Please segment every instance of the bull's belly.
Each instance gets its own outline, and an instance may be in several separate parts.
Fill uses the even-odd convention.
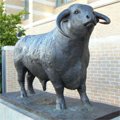
[[[75,66],[71,68],[67,71],[65,73],[62,77],[62,81],[64,82],[65,87],[69,89],[74,89],[72,90],[77,89],[78,89],[83,82],[83,80],[86,80],[84,79],[86,74],[85,72],[85,68],[81,68],[83,67],[79,64],[76,64]]]
[[[47,75],[43,69],[40,65],[32,65],[32,68],[27,67],[29,68],[28,69],[33,75],[42,80],[48,80],[48,76]]]
[[[36,77],[42,80],[48,80],[48,77],[43,68],[41,64],[35,61],[31,61],[29,58],[29,61],[28,59],[26,63],[24,60],[24,64],[27,69]]]
[[[62,78],[63,82],[65,87],[69,89],[74,89],[72,90],[79,88],[81,83],[81,76],[79,75],[74,74],[74,72],[70,74],[70,73],[65,74]]]

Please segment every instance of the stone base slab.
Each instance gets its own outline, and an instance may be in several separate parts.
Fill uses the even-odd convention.
[[[36,91],[36,94],[32,95],[29,95],[28,93],[28,98],[20,98],[20,93],[18,92],[10,93],[0,96],[0,120],[16,120],[14,119],[21,120],[61,120],[94,120],[106,115],[117,111],[120,110],[120,108],[118,107],[113,106],[101,103],[94,102],[90,102],[92,103],[92,106],[90,110],[88,111],[82,104],[79,99],[65,97],[67,106],[67,109],[62,111],[58,110],[55,109],[55,106],[56,96],[53,94],[41,91]]]

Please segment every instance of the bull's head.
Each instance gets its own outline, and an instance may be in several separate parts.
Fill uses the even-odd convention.
[[[63,34],[68,37],[79,36],[85,36],[88,32],[90,35],[94,27],[98,22],[102,24],[108,24],[110,23],[110,19],[106,16],[100,13],[93,11],[93,8],[87,5],[77,4],[75,4],[71,6],[67,9],[66,9],[59,14],[57,18],[57,24],[58,28],[62,34]],[[104,21],[101,21],[102,20]]]

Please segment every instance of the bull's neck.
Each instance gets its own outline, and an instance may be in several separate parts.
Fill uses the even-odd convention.
[[[68,37],[64,36],[62,33],[58,32],[56,35],[56,40],[55,38],[57,46],[59,46],[61,50],[62,48],[63,51],[67,51],[67,53],[73,54],[73,56],[78,54],[79,56],[83,56],[86,51],[88,51],[88,47],[90,35],[89,34],[85,36],[82,37],[80,36],[75,39]]]
[[[67,46],[76,47],[80,47],[84,45],[84,47],[88,47],[90,35],[92,35],[88,33],[84,36],[77,36],[76,38],[72,38],[68,36],[66,36],[60,32],[58,31],[57,30],[55,37],[56,35],[56,43],[58,41],[60,43],[64,45],[65,44],[69,45]]]

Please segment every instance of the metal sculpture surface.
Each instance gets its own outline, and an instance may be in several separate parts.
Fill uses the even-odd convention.
[[[87,69],[89,62],[89,48],[88,50],[89,39],[94,27],[98,22],[104,24],[108,24],[110,23],[110,19],[106,16],[97,12],[93,11],[93,8],[87,5],[77,4],[73,4],[73,5],[61,12],[58,16],[56,20],[56,28],[49,32],[49,33],[37,35],[29,35],[25,37],[20,39],[15,46],[14,55],[14,61],[18,76],[18,81],[20,85],[21,89],[21,96],[23,97],[27,97],[27,95],[24,84],[25,79],[25,75],[27,72],[28,89],[30,93],[34,93],[34,90],[32,84],[35,77],[39,79],[42,84],[43,88],[43,90],[46,90],[46,85],[47,81],[51,81],[56,92],[57,97],[56,100],[56,108],[59,109],[65,109],[66,107],[65,101],[63,93],[64,92],[64,88],[72,89],[73,90],[77,89],[80,95],[83,104],[88,105],[90,105],[90,103],[86,93],[86,77]]]

